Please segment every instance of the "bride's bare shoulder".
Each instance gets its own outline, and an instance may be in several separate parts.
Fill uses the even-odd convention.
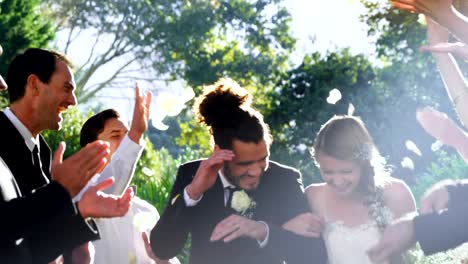
[[[305,193],[307,197],[309,204],[314,211],[319,210],[318,205],[321,204],[323,199],[325,190],[326,188],[326,184],[324,183],[315,183],[306,187]]]
[[[308,196],[310,196],[308,195],[314,196],[318,195],[323,192],[326,186],[326,183],[313,183],[315,184],[310,184],[310,185],[306,187],[305,191]]]
[[[413,195],[409,187],[403,180],[392,177],[388,177],[388,178],[383,185],[383,193],[386,204],[396,217],[399,217],[407,213],[415,211],[415,203]]]

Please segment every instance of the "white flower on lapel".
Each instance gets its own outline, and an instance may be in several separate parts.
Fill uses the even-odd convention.
[[[246,211],[255,205],[255,203],[244,190],[239,190],[241,191],[235,191],[232,198],[231,203],[231,208],[232,208],[239,213],[243,215]]]

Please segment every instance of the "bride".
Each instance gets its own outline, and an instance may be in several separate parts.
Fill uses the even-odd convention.
[[[347,264],[351,263],[362,264],[372,263],[368,257],[366,251],[376,244],[385,226],[393,219],[415,211],[414,197],[404,182],[390,176],[388,171],[385,167],[385,161],[379,153],[363,122],[359,118],[352,116],[335,116],[326,122],[319,131],[315,139],[312,151],[313,158],[320,171],[324,183],[309,185],[306,190],[307,198],[312,212],[318,215],[324,223],[322,233],[327,249],[329,264]],[[304,225],[300,223],[301,215],[285,224],[284,228],[299,234],[304,232]],[[399,255],[382,263],[400,263],[404,260]]]

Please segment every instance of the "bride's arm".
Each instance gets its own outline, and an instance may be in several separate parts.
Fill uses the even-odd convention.
[[[308,237],[320,237],[324,222],[324,220],[317,207],[320,199],[320,194],[324,184],[313,184],[306,187],[305,193],[308,203],[311,212],[302,213],[291,219],[282,226],[285,229],[296,234]]]
[[[405,215],[416,211],[416,206],[414,197],[411,191],[405,182],[401,180],[391,177],[384,187],[384,196],[385,202],[387,206],[392,212],[395,219]]]

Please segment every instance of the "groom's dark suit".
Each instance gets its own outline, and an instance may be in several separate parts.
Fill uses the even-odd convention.
[[[168,204],[162,216],[151,233],[151,244],[154,252],[159,258],[168,259],[180,253],[190,233],[191,237],[190,263],[194,264],[227,263],[254,263],[261,264],[281,263],[285,260],[289,263],[326,263],[326,251],[322,239],[307,239],[282,229],[281,225],[297,215],[309,211],[303,191],[300,173],[296,170],[271,161],[268,168],[262,176],[259,186],[252,194],[253,198],[257,204],[252,219],[266,222],[269,227],[269,239],[266,247],[260,248],[255,240],[248,238],[239,238],[229,243],[219,242],[210,242],[210,236],[217,223],[233,213],[232,209],[226,207],[224,203],[224,190],[219,176],[214,186],[204,193],[198,204],[192,207],[187,207],[183,197],[183,190],[192,180],[199,166],[201,161],[194,161],[180,166],[171,194]]]
[[[11,236],[5,236],[3,232],[0,239],[2,247],[0,258],[1,263],[8,263],[3,261],[11,253],[12,263],[46,263],[58,256],[65,250],[90,240],[94,240],[99,238],[95,223],[91,221],[85,221],[76,211],[67,192],[57,183],[50,183],[50,171],[51,157],[50,150],[43,138],[40,137],[40,148],[42,167],[47,179],[40,175],[33,165],[30,152],[22,136],[2,111],[0,117],[0,156],[5,162],[14,177],[14,181],[20,189],[15,188],[15,195],[28,197],[15,200],[24,207],[15,207],[12,202],[4,203],[12,198],[11,186],[4,185],[9,181],[2,181],[2,206],[12,207],[11,212],[17,214],[9,219],[2,219],[0,225],[4,228],[11,226]],[[37,198],[30,196],[32,192],[42,193],[42,199]],[[18,213],[22,217],[28,217],[27,221],[10,221],[19,217]],[[45,218],[43,212],[51,212],[55,207],[55,214]],[[61,200],[51,204],[50,199],[56,199]],[[15,243],[19,238],[23,238],[22,243]],[[17,255],[16,250],[22,250],[23,254]],[[34,216],[34,227],[30,222]],[[2,210],[3,218],[8,217]],[[18,260],[13,260],[15,256],[19,256]],[[4,193],[4,186],[9,191]],[[20,210],[27,210],[30,212],[20,212]]]
[[[459,183],[455,185],[447,188],[449,192],[450,200],[448,209],[440,213],[434,213],[417,216],[414,220],[416,238],[425,254],[428,255],[447,250],[456,247],[461,244],[468,241],[468,184],[463,184]]]

